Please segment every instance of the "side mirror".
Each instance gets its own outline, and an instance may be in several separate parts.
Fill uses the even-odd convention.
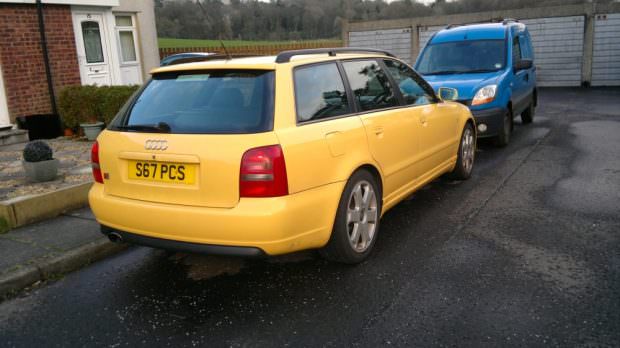
[[[514,64],[514,70],[517,71],[529,69],[533,67],[533,61],[530,59],[522,59],[520,60]]]
[[[440,87],[438,91],[438,95],[441,100],[444,101],[454,101],[458,99],[458,90],[453,88],[445,87]]]

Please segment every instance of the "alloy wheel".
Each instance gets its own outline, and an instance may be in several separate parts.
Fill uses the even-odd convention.
[[[378,218],[377,197],[372,185],[368,181],[362,180],[357,183],[351,192],[347,208],[347,217],[346,219],[349,242],[354,251],[361,253],[365,252],[372,243],[376,230]]]

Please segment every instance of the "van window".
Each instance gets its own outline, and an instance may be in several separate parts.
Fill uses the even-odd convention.
[[[512,50],[512,58],[513,64],[520,61],[522,57],[521,52],[521,50],[519,42],[518,37],[514,37],[513,41]]]
[[[343,66],[355,98],[358,105],[362,111],[366,111],[391,107],[400,105],[394,94],[393,90],[385,73],[380,67],[377,61],[371,60],[360,60],[358,61],[351,61],[343,62]]]
[[[519,42],[519,46],[521,54],[521,57],[527,59],[533,59],[533,55],[531,51],[531,48],[525,35],[519,35],[518,38]]]
[[[297,112],[297,120],[301,122],[333,117],[343,115],[350,112],[346,90],[343,83],[342,78],[335,63],[323,64],[297,68],[294,73],[295,91],[295,96]]]
[[[110,128],[112,130],[135,130],[164,124],[166,132],[184,134],[202,134],[253,133],[269,131],[273,128],[274,72],[263,70],[207,70],[156,74],[148,84],[136,98],[128,112],[122,117],[117,117]]]
[[[431,103],[434,99],[434,97],[429,86],[422,87],[427,84],[410,68],[407,65],[397,61],[391,60],[384,60],[389,73],[398,85],[407,105],[423,105]]]
[[[506,46],[504,40],[469,40],[465,41],[448,42],[435,44],[429,44],[425,49],[420,57],[416,66],[418,72],[424,75],[457,74],[464,73],[487,72],[497,71],[503,69],[506,63]]]

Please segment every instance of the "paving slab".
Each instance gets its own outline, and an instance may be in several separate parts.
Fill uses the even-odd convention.
[[[35,282],[52,278],[56,276],[79,268],[84,265],[98,260],[126,248],[125,244],[114,244],[108,241],[99,231],[99,226],[89,208],[83,208],[46,221],[18,228],[6,234],[0,236],[0,298],[17,292]]]

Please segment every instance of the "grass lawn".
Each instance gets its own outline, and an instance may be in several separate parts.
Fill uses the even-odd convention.
[[[181,39],[171,38],[158,38],[159,48],[169,48],[200,47],[220,47],[220,41],[218,40]],[[336,46],[341,46],[341,40],[319,40],[297,41],[257,41],[235,40],[222,40],[227,47],[242,46],[254,46],[288,44],[303,42],[322,43],[330,43]]]

